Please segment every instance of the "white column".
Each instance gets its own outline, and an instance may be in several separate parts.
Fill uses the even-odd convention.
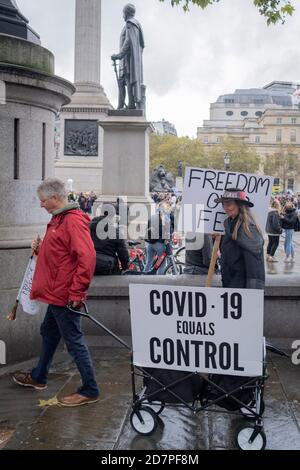
[[[75,84],[87,82],[100,84],[101,41],[101,0],[76,0],[76,14],[75,37]]]

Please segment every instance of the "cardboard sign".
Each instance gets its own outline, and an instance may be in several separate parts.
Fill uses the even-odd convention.
[[[133,360],[135,365],[144,367],[206,373],[211,373],[253,377],[262,375],[263,349],[263,290],[208,288],[131,284],[130,289],[130,301],[133,347]]]
[[[267,217],[269,204],[272,193],[274,178],[269,176],[221,171],[211,169],[187,168],[185,176],[184,184],[182,212],[183,222],[183,227],[188,227],[189,231],[194,232],[217,233],[222,234],[224,231],[223,223],[226,215],[221,204],[216,204],[215,199],[221,197],[225,189],[238,188],[244,191],[254,205],[251,211],[262,231],[264,231]]]

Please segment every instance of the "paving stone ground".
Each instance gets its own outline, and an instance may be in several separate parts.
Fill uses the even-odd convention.
[[[49,400],[56,396],[66,395],[75,391],[79,383],[79,378],[76,368],[66,352],[61,352],[57,355],[50,377],[48,389],[44,391],[38,391],[18,386],[12,382],[11,373],[20,369],[29,371],[35,361],[0,369],[1,402],[0,407],[0,448],[19,450],[23,449],[46,450],[64,449],[85,450],[190,450],[213,449],[235,449],[234,438],[236,428],[245,420],[239,415],[231,415],[206,411],[195,416],[186,408],[166,407],[160,417],[158,427],[154,434],[148,437],[137,435],[131,427],[129,419],[132,397],[129,355],[126,349],[93,347],[91,349],[101,390],[101,400],[96,404],[75,408],[63,408],[58,406],[40,407],[40,400]],[[290,360],[270,353],[268,357],[268,371],[270,376],[266,383],[264,426],[267,437],[267,449],[300,449],[300,366],[293,365]]]

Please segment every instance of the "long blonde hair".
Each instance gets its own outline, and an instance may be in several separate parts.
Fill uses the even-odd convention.
[[[271,208],[277,210],[278,214],[281,214],[281,205],[277,199],[274,199],[271,203]]]
[[[256,221],[254,217],[251,213],[249,207],[242,203],[236,202],[239,207],[239,213],[237,223],[236,222],[232,235],[232,239],[237,241],[239,228],[242,226],[243,229],[250,239],[252,236],[250,229],[250,225],[253,224],[262,236],[262,232]]]

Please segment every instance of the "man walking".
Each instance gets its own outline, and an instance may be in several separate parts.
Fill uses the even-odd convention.
[[[63,182],[57,179],[48,179],[41,184],[37,191],[42,209],[46,209],[48,213],[52,214],[52,218],[48,225],[44,240],[37,239],[32,243],[32,247],[38,256],[35,274],[32,285],[31,298],[49,304],[45,318],[41,326],[42,350],[38,365],[29,373],[15,373],[13,379],[17,384],[39,390],[46,389],[47,378],[53,356],[62,337],[69,353],[73,358],[81,375],[82,385],[75,394],[61,398],[58,402],[63,406],[74,407],[98,401],[99,397],[99,392],[91,359],[81,328],[81,319],[80,315],[69,310],[68,306],[75,310],[86,298],[86,294],[95,269],[95,252],[89,229],[90,220],[79,208],[77,203],[68,203],[66,189]]]

